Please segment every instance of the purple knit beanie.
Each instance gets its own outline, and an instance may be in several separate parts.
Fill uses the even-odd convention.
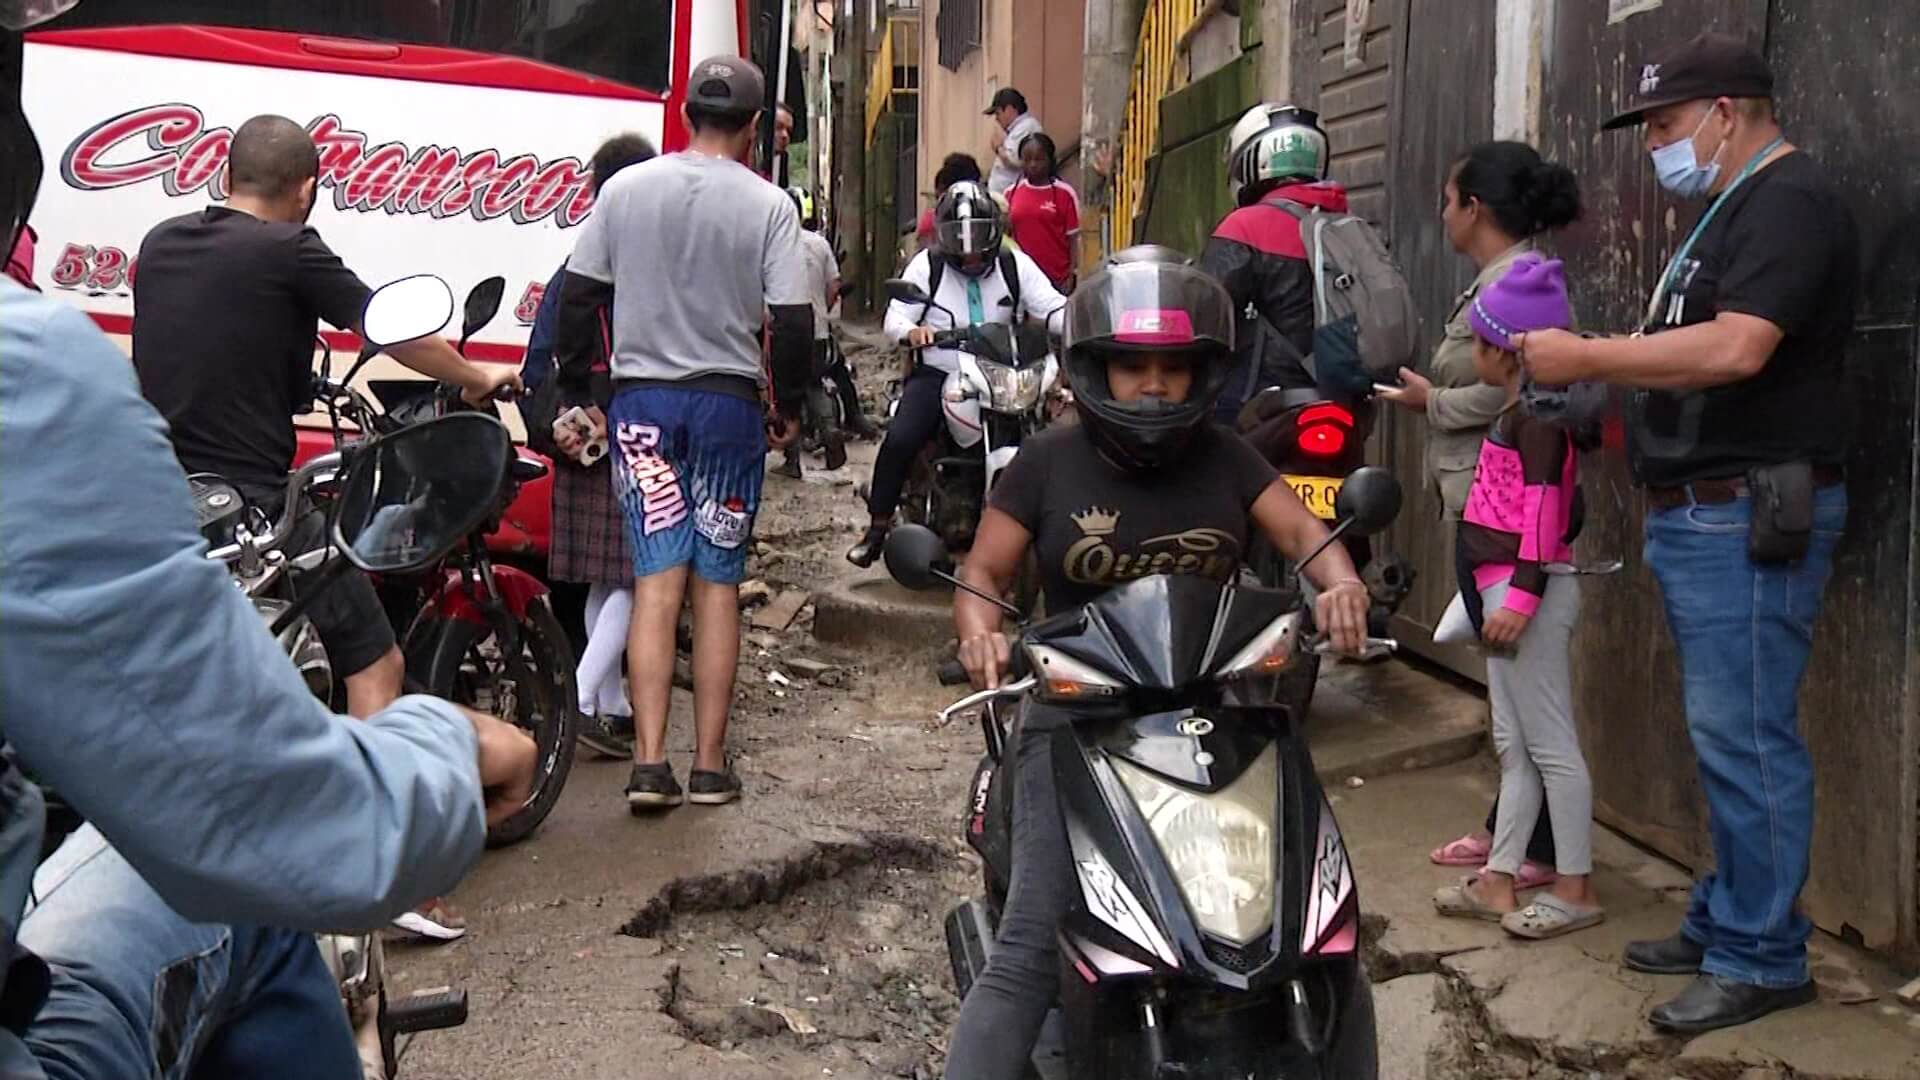
[[[1531,253],[1520,256],[1501,279],[1478,291],[1466,314],[1470,325],[1481,339],[1505,351],[1517,351],[1511,343],[1511,335],[1548,328],[1570,329],[1571,321],[1562,261]]]

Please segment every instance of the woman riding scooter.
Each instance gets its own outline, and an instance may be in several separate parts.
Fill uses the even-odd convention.
[[[1038,554],[1047,610],[1057,613],[1092,600],[1112,586],[1154,573],[1205,574],[1230,582],[1256,528],[1292,560],[1304,559],[1329,533],[1251,446],[1211,422],[1212,408],[1232,365],[1235,311],[1231,299],[1214,278],[1172,249],[1142,245],[1112,256],[1069,300],[1063,345],[1081,424],[1050,429],[1029,441],[993,491],[961,576],[968,584],[1000,596],[1010,587],[1030,546]],[[1075,889],[1064,824],[1056,809],[1050,735],[1021,720],[1018,727],[1012,882],[994,951],[963,1003],[948,1059],[948,1080],[1020,1076],[1057,990],[1056,931]],[[1305,571],[1318,587],[1317,624],[1342,651],[1357,651],[1365,640],[1368,594],[1344,549],[1333,544]],[[997,687],[1011,657],[999,607],[957,592],[954,614],[963,664],[976,688]]]

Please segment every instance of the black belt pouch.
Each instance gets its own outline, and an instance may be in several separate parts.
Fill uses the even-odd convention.
[[[1777,564],[1795,562],[1803,558],[1809,547],[1812,528],[1814,487],[1811,463],[1802,461],[1759,467],[1749,470],[1747,477],[1753,508],[1749,539],[1749,557],[1756,564]]]

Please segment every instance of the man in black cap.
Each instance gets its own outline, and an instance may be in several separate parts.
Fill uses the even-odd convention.
[[[989,190],[995,194],[1003,194],[1019,180],[1021,173],[1020,146],[1026,138],[1042,132],[1041,122],[1030,112],[1027,100],[1019,90],[1009,87],[998,89],[984,113],[994,118],[1000,130],[992,137],[990,155],[993,163],[989,177]]]
[[[625,515],[637,582],[627,651],[636,725],[635,762],[626,797],[635,812],[692,803],[716,806],[739,798],[741,786],[728,761],[725,737],[739,649],[738,594],[762,487],[770,428],[779,447],[790,443],[812,366],[813,310],[801,251],[798,213],[786,194],[741,163],[748,155],[767,96],[761,71],[740,57],[713,57],[693,67],[684,111],[691,138],[689,149],[625,168],[604,185],[567,265],[556,344],[561,392],[570,402],[590,406],[589,372],[604,325],[600,313],[610,308],[614,395],[608,415],[616,485]],[[684,793],[666,759],[666,734],[678,612],[690,594],[693,609],[696,752]],[[774,417],[764,415],[761,330],[771,314]]]
[[[1588,340],[1557,330],[1515,338],[1533,378],[1550,386],[1595,379],[1631,388],[1628,421],[1631,464],[1648,497],[1646,559],[1661,587],[1683,671],[1686,715],[1708,804],[1716,870],[1701,877],[1679,933],[1627,947],[1626,966],[1655,974],[1696,974],[1693,984],[1650,1016],[1660,1028],[1687,1034],[1740,1024],[1815,999],[1804,947],[1812,927],[1794,906],[1808,872],[1814,772],[1797,724],[1797,697],[1823,592],[1848,511],[1842,468],[1848,447],[1842,357],[1853,322],[1859,253],[1854,217],[1817,163],[1785,141],[1773,112],[1773,78],[1765,61],[1737,38],[1704,33],[1639,73],[1635,104],[1605,127],[1642,125],[1660,185],[1685,200],[1712,199],[1669,262],[1652,296],[1640,335]]]

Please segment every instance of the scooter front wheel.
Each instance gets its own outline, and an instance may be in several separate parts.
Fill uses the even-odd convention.
[[[489,830],[486,845],[497,848],[524,840],[544,821],[559,799],[571,769],[579,723],[576,696],[573,655],[564,631],[545,599],[530,602],[525,617],[513,624],[520,648],[518,672],[507,660],[494,627],[458,619],[443,623],[436,634],[427,671],[429,693],[519,725],[535,742],[538,754],[532,797],[520,811]]]

